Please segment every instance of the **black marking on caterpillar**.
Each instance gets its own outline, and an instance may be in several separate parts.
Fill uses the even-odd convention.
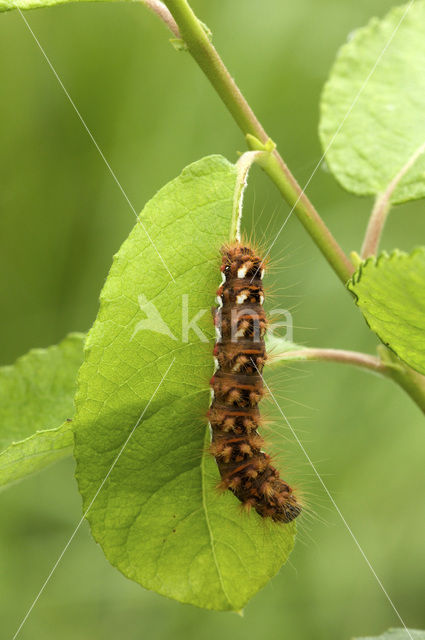
[[[271,464],[270,456],[262,450],[264,442],[257,430],[260,423],[258,404],[265,393],[261,374],[267,357],[264,340],[267,324],[266,316],[263,308],[264,294],[262,279],[264,272],[263,262],[249,246],[238,242],[221,248],[223,281],[217,292],[219,307],[212,310],[218,338],[214,348],[216,370],[210,382],[212,389],[212,402],[208,414],[212,432],[211,452],[215,457],[221,477],[220,489],[232,491],[247,510],[254,508],[261,517],[268,517],[277,522],[290,522],[300,514],[301,507],[289,485],[280,478],[278,470]]]

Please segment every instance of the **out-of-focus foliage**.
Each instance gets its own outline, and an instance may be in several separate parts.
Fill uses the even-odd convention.
[[[349,190],[360,195],[375,195],[384,192],[391,182],[408,163],[413,163],[391,195],[391,202],[396,203],[425,197],[425,156],[423,152],[416,158],[416,153],[425,145],[425,121],[423,117],[425,106],[425,40],[424,35],[425,1],[419,0],[414,5],[410,3],[393,8],[383,20],[372,19],[369,24],[355,33],[348,43],[341,48],[322,96],[320,130],[322,142],[330,168],[342,185]]]
[[[69,454],[74,441],[68,420],[74,415],[74,395],[76,388],[76,375],[82,361],[84,337],[82,334],[71,334],[58,345],[43,349],[34,349],[17,360],[13,366],[0,367],[0,486],[24,477]]]

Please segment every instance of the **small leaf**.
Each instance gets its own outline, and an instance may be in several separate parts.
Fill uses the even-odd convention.
[[[341,48],[322,95],[319,133],[329,167],[344,188],[359,195],[376,195],[385,192],[397,175],[406,170],[391,196],[391,202],[396,203],[425,197],[425,191],[425,125],[425,1],[419,0],[409,9],[402,22],[407,5],[392,9],[383,20],[373,19],[367,26],[356,31],[350,41]],[[371,74],[378,59],[379,63]]]
[[[83,359],[84,334],[71,334],[58,345],[43,349],[35,349],[18,359],[14,365],[0,368],[0,485],[15,481],[44,467],[54,461],[69,454],[73,439],[69,423],[62,424],[68,418],[72,418],[74,411],[73,397],[78,369]]]
[[[142,586],[182,602],[217,610],[238,610],[276,573],[292,549],[296,527],[265,522],[255,513],[242,515],[238,500],[229,492],[220,496],[214,489],[220,478],[213,458],[206,451],[211,437],[205,416],[210,402],[209,380],[213,372],[212,350],[215,336],[210,312],[220,280],[220,246],[230,239],[236,226],[246,165],[233,165],[220,156],[210,156],[192,164],[156,194],[140,216],[158,250],[176,280],[172,282],[139,223],[117,253],[103,289],[99,314],[88,338],[84,365],[80,371],[76,421],[74,425],[78,484],[87,510],[138,420],[142,418],[87,514],[94,535],[111,563]],[[187,318],[196,322],[187,334]]]
[[[357,304],[361,309],[368,324],[384,343],[404,361],[419,372],[425,374],[425,248],[418,248],[410,254],[394,251],[391,255],[383,254],[377,259],[371,258],[361,265],[347,286],[355,295]]]
[[[386,632],[379,636],[360,638],[356,638],[353,640],[425,640],[425,631],[416,630],[410,629],[409,630],[402,628],[396,628],[394,629],[390,629]]]

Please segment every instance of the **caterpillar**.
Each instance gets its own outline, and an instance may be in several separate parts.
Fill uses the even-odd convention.
[[[270,456],[263,451],[264,441],[257,430],[261,423],[258,403],[265,394],[262,373],[267,356],[264,338],[267,326],[266,316],[263,308],[264,292],[262,281],[264,270],[263,262],[253,249],[240,242],[222,247],[222,283],[217,292],[219,306],[212,309],[217,335],[214,351],[216,369],[210,383],[212,390],[212,400],[208,415],[212,433],[210,451],[215,458],[221,478],[220,489],[231,491],[248,511],[253,507],[259,515],[277,522],[289,523],[301,513],[301,507],[290,486],[281,478],[277,469],[272,465]]]

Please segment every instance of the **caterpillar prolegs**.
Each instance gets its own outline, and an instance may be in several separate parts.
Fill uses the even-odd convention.
[[[261,374],[267,357],[264,339],[267,325],[266,315],[263,308],[264,294],[262,279],[264,272],[263,262],[250,247],[238,242],[221,248],[223,281],[217,292],[220,307],[212,309],[217,332],[217,339],[214,349],[216,370],[210,382],[213,392],[212,402],[208,415],[212,430],[211,452],[215,457],[221,477],[221,487],[232,491],[247,509],[253,508],[263,517],[268,517],[277,522],[290,522],[300,514],[301,507],[289,485],[280,478],[278,470],[271,464],[270,456],[261,449],[265,443],[257,431],[260,424],[259,402],[265,393]]]

